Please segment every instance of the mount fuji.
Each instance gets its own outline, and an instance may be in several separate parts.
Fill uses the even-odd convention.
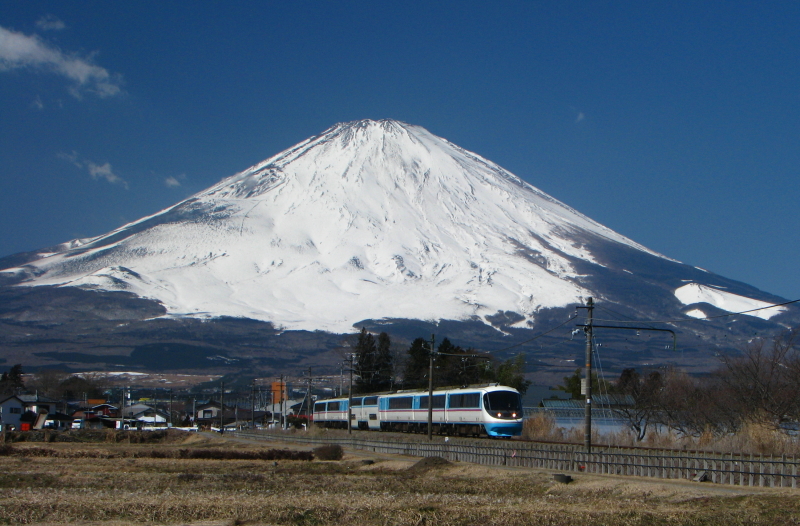
[[[686,319],[689,332],[708,335],[712,315],[760,308],[785,301],[749,286],[679,262],[651,250],[594,221],[491,162],[417,126],[391,120],[364,120],[336,125],[169,208],[98,237],[75,240],[57,246],[0,260],[6,290],[75,288],[95,292],[124,292],[159,305],[152,318],[182,320],[250,319],[269,323],[276,333],[310,330],[342,335],[365,323],[390,325],[404,319],[433,324],[457,322],[484,326],[499,339],[540,328],[591,297],[631,316],[650,319]],[[743,331],[795,324],[797,308],[775,307],[741,316]]]

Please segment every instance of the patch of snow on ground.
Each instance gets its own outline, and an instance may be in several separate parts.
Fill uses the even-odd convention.
[[[702,311],[698,309],[693,309],[685,313],[687,314],[685,315],[695,318],[701,319],[705,319],[707,318],[706,314]]]
[[[770,303],[738,295],[696,283],[690,283],[675,290],[674,294],[683,304],[688,305],[699,303],[707,303],[728,312],[742,312],[754,309],[760,309],[771,306]],[[774,307],[747,313],[749,315],[767,320],[787,309],[783,307]]]

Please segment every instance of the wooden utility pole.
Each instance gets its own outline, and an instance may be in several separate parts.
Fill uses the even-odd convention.
[[[125,389],[123,385],[122,390],[121,396],[120,413],[120,428],[119,426],[120,431],[124,430],[124,419],[125,397]]]
[[[251,389],[251,429],[255,429],[255,389],[256,379],[254,378],[252,382]]]
[[[307,424],[310,426],[313,413],[312,406],[312,399],[311,392],[312,384],[311,371],[311,367],[308,367],[307,395],[306,416]]]
[[[351,411],[352,403],[352,396],[353,374],[353,366],[354,356],[355,355],[351,354],[349,360],[349,386],[348,397],[347,420],[347,425],[348,433],[351,434],[352,432],[352,409]]]
[[[286,420],[284,398],[284,378],[283,374],[280,375],[279,390],[280,403],[281,419],[280,421],[281,425],[281,429],[286,429]]]
[[[584,443],[587,453],[591,453],[591,423],[592,371],[593,331],[592,325],[593,315],[593,300],[590,296],[587,301],[587,321],[584,329],[586,337],[585,365],[585,384],[584,388],[585,402],[585,416]]]
[[[432,333],[430,342],[429,367],[429,385],[428,408],[428,437],[432,442],[433,406],[433,378],[434,364],[435,342],[435,335]]]
[[[224,435],[224,383],[225,382],[221,381],[220,394],[220,433]]]
[[[586,307],[577,307],[580,309],[587,308],[587,320],[585,324],[577,326],[583,327],[586,337],[586,349],[585,356],[586,368],[585,378],[581,380],[581,392],[585,397],[585,421],[584,442],[587,453],[591,453],[591,423],[592,381],[593,337],[593,329],[607,329],[626,330],[645,331],[668,332],[672,334],[673,342],[673,351],[676,351],[677,340],[675,332],[670,329],[663,329],[650,327],[597,325],[593,324],[593,312],[594,304],[593,299],[589,296]]]

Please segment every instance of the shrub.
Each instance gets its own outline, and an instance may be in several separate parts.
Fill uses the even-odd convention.
[[[554,417],[547,413],[536,413],[524,421],[523,428],[523,438],[531,440],[554,441],[560,441],[564,439],[563,434],[560,429],[556,427],[556,422]]]
[[[302,429],[304,424],[308,429],[309,423],[308,417],[304,416],[288,415],[286,418],[288,426],[297,429]]]
[[[318,460],[330,461],[337,461],[342,459],[344,454],[343,450],[341,446],[337,444],[327,445],[318,447],[312,450],[315,456]]]

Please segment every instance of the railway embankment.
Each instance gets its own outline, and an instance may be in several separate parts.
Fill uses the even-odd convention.
[[[482,465],[545,469],[567,473],[586,473],[695,481],[737,486],[787,488],[797,489],[800,476],[800,459],[795,457],[645,448],[618,447],[607,445],[596,445],[589,454],[582,445],[538,442],[518,440],[476,439],[436,436],[432,441],[421,435],[382,434],[366,432],[342,433],[279,431],[235,431],[228,435],[239,438],[299,444],[311,447],[329,444],[337,444],[349,449],[414,457],[440,457],[449,461],[465,462]]]

